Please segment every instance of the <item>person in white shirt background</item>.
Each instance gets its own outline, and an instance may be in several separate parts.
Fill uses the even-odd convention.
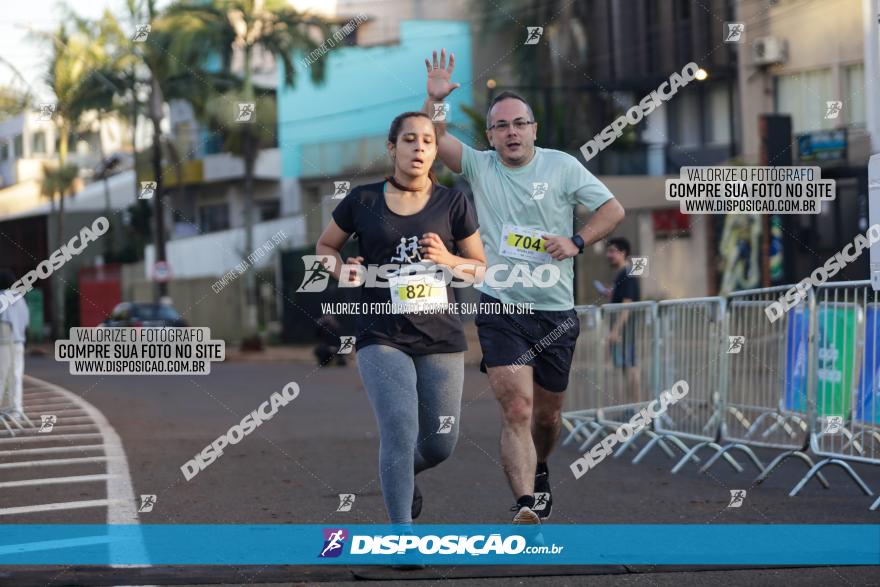
[[[23,297],[8,306],[4,311],[0,312],[0,323],[7,323],[11,328],[5,328],[6,334],[0,334],[0,337],[11,335],[12,352],[10,358],[8,349],[0,348],[0,410],[24,418],[23,397],[24,347],[29,320],[29,312],[27,304]],[[0,294],[12,287],[16,280],[16,276],[10,269],[0,268]],[[0,339],[0,347],[10,344],[7,341]],[[11,366],[11,378],[9,371]]]

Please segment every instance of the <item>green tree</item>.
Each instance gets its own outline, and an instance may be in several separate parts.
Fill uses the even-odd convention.
[[[307,55],[332,31],[330,25],[321,19],[295,10],[284,0],[214,0],[206,3],[193,0],[171,5],[166,14],[175,32],[168,50],[186,64],[200,64],[199,72],[212,81],[218,73],[228,72],[235,52],[241,56],[242,72],[234,86],[219,90],[219,99],[199,110],[201,116],[224,128],[225,148],[244,160],[244,195],[245,255],[253,251],[254,195],[254,169],[261,142],[267,134],[274,134],[275,101],[266,99],[270,92],[257,92],[254,85],[252,64],[258,52],[271,55],[282,65],[285,86],[295,86],[297,67],[293,59],[296,53]],[[245,342],[251,344],[258,341],[256,276],[252,270],[245,274],[247,296],[245,320]],[[237,104],[255,104],[256,123],[252,124],[235,121]],[[324,78],[324,60],[318,60],[309,67],[312,82],[321,83]],[[221,67],[210,67],[219,60]]]
[[[43,190],[51,199],[50,211],[55,220],[55,237],[53,242],[51,231],[49,235],[50,249],[55,249],[62,242],[64,231],[64,218],[65,200],[72,190],[77,173],[72,176],[68,162],[69,143],[72,132],[78,128],[84,112],[93,106],[90,84],[84,82],[90,78],[90,73],[106,59],[102,49],[81,26],[79,20],[63,6],[65,15],[55,32],[37,32],[33,33],[49,47],[49,62],[44,80],[55,96],[54,110],[51,121],[56,127],[58,138],[57,163],[58,177],[48,179],[48,186]],[[54,336],[62,336],[64,324],[64,290],[60,271],[53,276]],[[58,194],[57,214],[54,205],[54,194]]]

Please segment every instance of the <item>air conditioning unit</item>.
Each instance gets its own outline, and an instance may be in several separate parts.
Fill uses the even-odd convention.
[[[787,42],[783,39],[768,36],[755,39],[752,46],[752,61],[755,66],[764,66],[785,63],[787,59]]]

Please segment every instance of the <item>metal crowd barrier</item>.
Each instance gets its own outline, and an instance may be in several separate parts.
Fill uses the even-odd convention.
[[[869,281],[829,283],[808,291],[805,298],[771,322],[765,310],[793,286],[783,286],[733,292],[725,299],[718,297],[580,307],[581,328],[564,418],[570,432],[563,444],[584,438],[580,450],[615,429],[680,379],[688,381],[689,393],[668,408],[644,433],[651,438],[632,461],[638,464],[657,444],[672,456],[667,439],[686,453],[671,471],[676,473],[689,462],[701,462],[697,453],[708,447],[716,452],[700,469],[703,473],[723,457],[738,473],[744,469],[730,454],[734,450],[744,453],[760,472],[754,483],[760,484],[785,460],[795,456],[810,468],[789,494],[795,497],[814,476],[825,488],[829,486],[820,469],[832,464],[842,468],[866,495],[874,495],[849,463],[880,464],[880,293],[873,291]],[[766,467],[753,451],[756,447],[782,450]],[[612,331],[619,335],[619,340],[609,341]],[[688,449],[683,440],[697,442]],[[633,446],[635,435],[623,445]],[[880,509],[880,498],[870,508]],[[631,325],[615,330],[622,321]]]
[[[581,325],[570,374],[569,385],[564,402],[562,417],[563,424],[570,432],[561,445],[567,445],[579,438],[591,436],[600,427],[596,421],[598,394],[602,388],[601,355],[602,342],[601,335],[601,314],[598,306],[577,306],[575,309]]]
[[[601,309],[602,318],[601,325],[602,341],[601,352],[602,388],[598,395],[597,419],[603,433],[616,431],[618,427],[626,423],[640,410],[657,397],[658,334],[657,303],[652,301],[609,304],[603,305]],[[614,458],[620,458],[629,448],[636,449],[635,442],[643,435],[653,439],[657,437],[652,426],[645,426],[629,438],[614,454]],[[659,441],[660,446],[672,459],[675,455],[665,442]],[[592,442],[584,442],[579,449],[584,450]]]
[[[699,462],[697,453],[706,447],[717,451],[738,473],[743,470],[739,463],[719,447],[720,424],[726,386],[726,342],[725,303],[721,297],[708,297],[659,302],[659,332],[657,338],[659,350],[657,394],[683,379],[688,382],[689,393],[674,404],[670,404],[665,413],[653,422],[658,436],[650,441],[634,459],[632,463],[639,463],[655,444],[667,439],[678,445],[686,453],[670,472],[676,473],[690,461]],[[688,448],[680,441],[685,440],[697,441],[694,446]]]
[[[878,367],[878,337],[877,313],[880,308],[880,297],[871,287],[869,281],[827,283],[817,288],[811,307],[810,334],[811,341],[808,382],[810,430],[810,447],[813,453],[825,458],[812,467],[790,493],[795,496],[823,468],[829,465],[841,467],[866,495],[872,496],[872,492],[847,461],[880,465],[880,419]],[[878,499],[871,508],[876,509],[880,503]]]
[[[728,382],[721,430],[722,452],[737,450],[744,452],[760,472],[754,483],[760,485],[786,458],[797,457],[812,467],[814,463],[808,454],[808,407],[807,378],[809,338],[809,305],[813,294],[771,322],[764,310],[785,293],[790,285],[732,292],[727,298],[728,342]],[[750,447],[763,447],[783,450],[766,468]],[[700,471],[707,471],[718,459],[716,454]],[[820,475],[819,480],[827,488],[827,481]]]
[[[575,440],[579,440],[581,452],[601,437],[613,432],[656,397],[656,302],[647,301],[625,304],[606,304],[600,308],[591,306],[578,308],[582,329],[575,352],[570,387],[574,392],[563,415],[563,421],[570,433],[561,444],[566,445]],[[653,438],[657,436],[651,427],[645,427],[630,437],[614,455],[617,459],[629,448],[636,449],[635,440],[643,435]],[[664,441],[660,445],[670,458],[676,457]]]

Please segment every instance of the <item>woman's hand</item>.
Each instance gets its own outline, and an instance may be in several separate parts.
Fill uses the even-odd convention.
[[[432,261],[437,264],[452,267],[453,263],[451,254],[440,237],[435,233],[430,232],[423,234],[423,238],[418,241],[422,249],[422,258]]]
[[[362,281],[358,271],[354,270],[347,270],[344,266],[343,270],[347,279],[348,283],[352,284],[352,286],[360,286]],[[361,265],[364,259],[361,255],[357,257],[349,257],[346,261],[345,265]]]

